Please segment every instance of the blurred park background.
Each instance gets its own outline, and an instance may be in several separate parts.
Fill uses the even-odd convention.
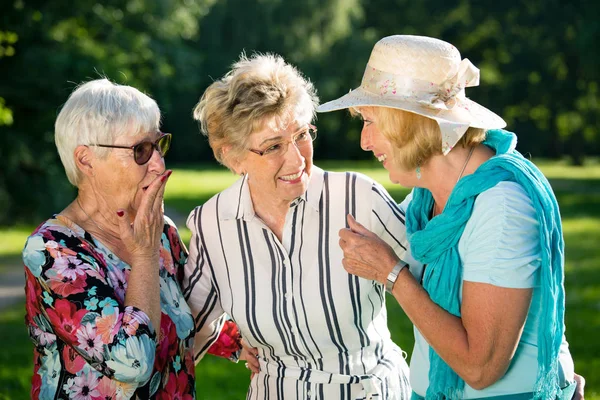
[[[600,1],[518,0],[493,1],[459,0],[104,0],[4,0],[0,2],[0,260],[0,283],[9,281],[8,274],[23,269],[18,258],[25,239],[34,226],[71,202],[76,191],[68,185],[54,145],[53,124],[59,109],[79,82],[105,76],[116,82],[135,86],[156,99],[163,113],[163,130],[176,135],[167,162],[176,168],[167,190],[167,208],[182,216],[236,178],[215,164],[210,150],[191,117],[191,110],[206,87],[226,72],[242,51],[276,52],[295,65],[313,81],[323,102],[338,96],[359,85],[373,43],[389,34],[417,34],[437,37],[451,42],[481,70],[481,86],[467,89],[467,96],[500,114],[519,137],[518,149],[539,164],[550,179],[561,205],[567,249],[567,333],[578,372],[588,379],[586,398],[600,399],[600,246],[600,51]],[[358,145],[360,124],[343,112],[318,115],[319,137],[314,145],[317,164],[333,169],[363,171],[386,185],[398,201],[407,191],[390,185],[386,175]],[[31,367],[31,347],[23,323],[23,305],[21,300],[0,309],[0,400],[27,398]],[[208,356],[198,367],[198,399],[243,399],[248,378],[245,368]],[[410,324],[393,303],[389,312],[394,337],[407,351],[413,347]]]

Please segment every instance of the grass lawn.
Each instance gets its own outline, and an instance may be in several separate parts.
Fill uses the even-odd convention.
[[[575,361],[576,371],[587,379],[586,399],[600,400],[600,342],[596,339],[600,331],[600,231],[600,164],[593,163],[583,168],[572,167],[562,163],[540,161],[538,165],[551,180],[561,207],[566,245],[567,337]],[[27,399],[28,395],[32,356],[31,347],[23,322],[24,306],[20,304],[0,312],[0,340],[3,350],[0,354],[0,399]],[[167,186],[166,205],[184,218],[194,206],[201,204],[215,193],[235,181],[237,177],[223,168],[190,167],[176,168]],[[250,373],[244,367],[208,355],[197,367],[197,389],[198,399],[244,399]],[[18,266],[19,254],[26,236],[34,227],[0,228],[0,237],[9,239],[0,241],[0,273],[7,268]],[[406,190],[389,183],[387,173],[377,163],[369,162],[352,163],[322,162],[316,164],[329,170],[357,170],[370,176],[382,183],[399,202],[406,194]],[[409,352],[412,348],[412,326],[395,301],[389,301],[388,306],[389,323],[393,338],[401,347]],[[185,241],[189,240],[189,231],[180,223],[181,233]]]

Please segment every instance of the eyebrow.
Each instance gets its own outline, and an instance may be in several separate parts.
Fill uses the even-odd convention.
[[[264,145],[265,143],[279,141],[283,139],[283,136],[277,136],[269,138],[268,138],[262,141],[259,145],[259,147]],[[294,131],[292,135],[292,136],[302,131],[302,130],[307,128],[307,126],[303,126]]]

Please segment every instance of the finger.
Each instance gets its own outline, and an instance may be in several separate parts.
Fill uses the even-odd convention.
[[[153,208],[155,201],[159,191],[165,184],[166,179],[168,178],[168,173],[172,170],[167,170],[162,174],[156,177],[154,181],[149,185],[145,192],[140,205],[140,209],[149,210]]]
[[[357,233],[353,232],[351,229],[347,228],[341,228],[338,233],[339,237],[345,241],[347,241],[351,239],[352,237],[357,236]]]
[[[354,232],[365,236],[371,236],[373,235],[371,231],[370,231],[361,224],[355,220],[355,219],[352,215],[348,214],[347,217],[348,224],[350,229]]]
[[[155,212],[159,212],[162,209],[164,201],[164,195],[166,187],[167,182],[172,173],[172,170],[167,170],[161,177],[161,184],[155,197],[154,202],[153,209]]]
[[[248,368],[254,373],[258,373],[260,370],[260,365],[257,358],[255,357],[249,357],[249,358],[246,363]]]

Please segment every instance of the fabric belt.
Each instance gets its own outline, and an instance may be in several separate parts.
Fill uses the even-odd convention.
[[[312,368],[306,368],[293,366],[281,365],[275,361],[259,358],[260,370],[259,374],[263,373],[272,376],[280,378],[288,378],[306,382],[313,384],[358,384],[362,385],[362,390],[356,399],[375,400],[382,400],[383,387],[388,376],[391,371],[396,371],[397,367],[403,364],[406,365],[402,352],[397,349],[391,349],[385,353],[376,366],[367,373],[362,375],[354,374],[351,375],[332,373]],[[407,392],[411,392],[409,387]]]

